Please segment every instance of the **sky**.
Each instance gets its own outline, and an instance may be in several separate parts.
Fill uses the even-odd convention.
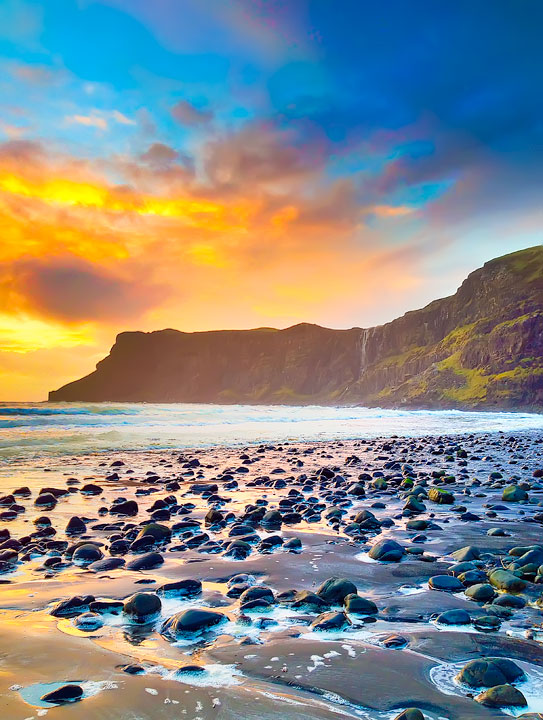
[[[454,292],[467,274],[492,257],[542,243],[543,139],[543,3],[539,0],[333,0],[0,0],[0,400],[45,400],[48,391],[92,371],[121,331],[175,328],[186,331],[290,325],[304,321],[339,328],[377,325]]]

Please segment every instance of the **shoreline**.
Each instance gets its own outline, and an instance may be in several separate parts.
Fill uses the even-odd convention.
[[[131,404],[65,405],[54,408],[38,404],[28,404],[24,406],[0,406],[0,457],[6,460],[75,455],[121,451],[126,452],[157,450],[255,446],[283,442],[346,442],[383,437],[458,436],[471,433],[543,431],[543,415],[514,413],[468,413],[456,410],[444,411],[399,411],[364,408],[291,408],[283,406],[143,405]]]
[[[141,448],[106,448],[90,452],[46,454],[30,456],[2,456],[0,449],[0,467],[13,464],[20,465],[68,460],[73,461],[85,461],[100,460],[107,456],[111,456],[115,459],[122,455],[126,455],[134,457],[170,453],[199,453],[213,451],[248,451],[256,448],[274,446],[289,447],[293,446],[318,448],[322,446],[331,447],[342,447],[364,443],[380,442],[399,439],[410,440],[436,439],[452,442],[460,442],[471,437],[499,436],[509,434],[521,437],[538,435],[542,437],[538,442],[543,443],[543,429],[530,429],[506,431],[501,429],[469,432],[461,431],[446,434],[401,436],[388,434],[367,438],[363,437],[318,439],[295,439],[264,442],[257,440],[250,442],[244,439],[236,443],[226,443],[153,447]]]

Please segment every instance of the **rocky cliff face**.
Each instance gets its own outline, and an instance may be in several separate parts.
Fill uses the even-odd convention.
[[[282,330],[263,328],[254,330],[189,333],[167,330],[150,333],[120,333],[108,357],[101,361],[94,373],[50,393],[50,401],[115,401],[320,404],[362,404],[388,406],[528,409],[543,410],[543,247],[539,246],[495,259],[469,275],[456,293],[384,325],[368,329],[332,330],[305,323]]]

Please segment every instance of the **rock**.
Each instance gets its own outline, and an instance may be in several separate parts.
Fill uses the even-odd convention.
[[[475,700],[485,706],[495,708],[524,707],[528,705],[523,693],[513,686],[508,684],[504,684],[493,687],[478,695]]]
[[[418,709],[414,708],[408,708],[396,716],[395,720],[424,720],[424,716],[422,712]]]
[[[288,551],[293,553],[297,553],[301,552],[302,548],[302,543],[299,537],[293,537],[286,541],[283,546]],[[284,519],[286,522],[286,515]]]
[[[457,563],[463,562],[467,562],[479,559],[480,555],[479,549],[473,546],[467,546],[455,551],[451,555]]]
[[[103,488],[97,485],[92,483],[88,483],[81,488],[80,493],[88,495],[99,495],[103,493]]]
[[[429,528],[430,522],[426,520],[418,519],[409,520],[406,524],[406,529],[414,531],[423,531]]]
[[[408,497],[408,498],[404,506],[404,509],[416,514],[424,513],[426,511],[426,507],[423,502],[413,495]],[[409,523],[406,525],[409,526]]]
[[[501,625],[501,619],[495,615],[486,615],[484,616],[480,616],[474,619],[473,619],[472,623],[475,628],[484,632],[488,632],[495,631],[499,629]]]
[[[86,525],[79,517],[75,516],[68,521],[65,531],[67,535],[73,535],[82,533],[86,532]]]
[[[97,601],[89,602],[89,610],[94,613],[103,614],[109,613],[117,615],[123,610],[124,604],[122,601],[116,600],[101,600]]]
[[[282,524],[282,516],[280,512],[276,510],[267,512],[262,518],[261,525],[265,527],[272,529],[279,529]]]
[[[378,610],[376,604],[372,601],[362,597],[355,593],[351,593],[344,598],[344,602],[345,610],[349,613],[360,616],[377,614]]]
[[[126,561],[122,558],[116,557],[107,557],[100,560],[94,562],[87,566],[87,569],[93,572],[105,572],[116,569],[120,567],[124,566]]]
[[[389,636],[388,636],[382,640],[382,645],[387,648],[392,649],[397,649],[405,647],[408,643],[407,639],[400,635],[394,634]]]
[[[499,607],[504,607],[516,609],[521,609],[526,606],[526,601],[521,597],[513,595],[505,594],[501,594],[494,599],[492,604]]]
[[[74,626],[81,630],[86,631],[95,631],[103,626],[103,621],[99,614],[92,612],[86,612],[74,618],[73,622]]]
[[[200,674],[205,672],[205,667],[198,665],[193,664],[189,664],[177,669],[175,674],[180,676],[190,674]]]
[[[251,554],[252,550],[251,545],[247,542],[243,540],[238,539],[228,543],[224,554],[226,557],[230,557],[237,560],[241,560],[247,558]]]
[[[205,522],[206,526],[208,526],[220,523],[224,520],[224,515],[220,511],[215,508],[210,508],[205,517]]]
[[[129,546],[128,541],[123,539],[119,539],[112,542],[109,547],[109,551],[111,555],[116,556],[123,555],[127,554],[129,550]]]
[[[124,602],[123,613],[129,617],[133,622],[140,623],[146,623],[151,621],[160,613],[162,606],[160,599],[155,593],[149,593],[139,592],[134,594]]]
[[[384,562],[399,562],[405,553],[405,549],[397,542],[391,539],[384,539],[377,542],[370,550],[368,554],[370,558]]]
[[[351,594],[357,594],[357,588],[352,582],[344,578],[332,577],[324,581],[317,590],[316,594],[329,604],[341,605],[346,597]]]
[[[102,559],[103,555],[101,551],[96,545],[89,543],[78,546],[72,556],[73,563],[79,566],[85,566]]]
[[[126,566],[127,569],[137,571],[153,569],[163,564],[164,560],[161,554],[156,552],[150,552],[129,562]]]
[[[139,508],[137,502],[133,500],[129,500],[121,502],[117,503],[114,503],[109,510],[110,514],[114,514],[134,517],[138,514]]]
[[[428,494],[428,498],[433,502],[439,504],[445,504],[450,505],[454,504],[455,499],[453,494],[450,492],[441,488],[434,487],[429,489]]]
[[[470,661],[461,670],[456,679],[460,682],[473,688],[488,688],[505,684],[525,679],[525,675],[521,668],[512,661],[506,658],[496,658],[488,657]]]
[[[503,502],[510,502],[517,503],[524,502],[528,500],[528,495],[526,491],[516,485],[510,485],[503,489],[502,498]]]
[[[133,675],[139,675],[145,673],[144,667],[134,664],[126,664],[128,665],[119,666],[119,669],[128,674]]]
[[[175,638],[187,633],[193,633],[208,629],[222,622],[227,619],[225,615],[219,612],[194,608],[179,612],[167,620],[161,631]]]
[[[445,592],[455,593],[464,590],[464,586],[458,578],[448,575],[439,575],[429,578],[429,585],[430,589]]]
[[[347,493],[356,497],[365,497],[365,488],[363,484],[359,483],[353,483],[347,488]]]
[[[78,701],[83,697],[83,690],[80,686],[72,684],[68,684],[45,694],[40,699],[41,701],[53,704],[61,704]]]
[[[465,591],[465,595],[476,602],[488,602],[493,600],[496,594],[492,586],[486,583],[480,584],[475,584],[469,587]]]
[[[57,503],[57,499],[53,494],[49,493],[41,493],[36,499],[34,503],[35,506],[42,509],[51,509],[55,507]]]
[[[498,569],[492,572],[489,576],[490,583],[496,588],[512,594],[519,593],[526,589],[528,585],[527,582],[515,575],[510,571]]]
[[[136,537],[136,540],[140,540],[144,538],[152,538],[155,543],[161,543],[169,541],[171,538],[171,532],[170,528],[162,524],[156,523],[149,523],[143,527]]]
[[[184,579],[182,580],[164,584],[157,589],[157,595],[167,597],[194,597],[202,593],[202,584],[200,580],[192,579]]]
[[[89,604],[95,600],[94,596],[89,595],[87,596],[74,596],[56,603],[50,612],[53,617],[73,617],[89,609]]]
[[[303,590],[295,593],[294,597],[292,599],[292,606],[294,609],[305,608],[311,611],[323,611],[328,608],[329,604],[317,594],[307,590]],[[283,602],[287,601],[283,596]]]
[[[468,612],[463,609],[452,609],[442,613],[436,618],[436,622],[446,625],[463,625],[471,623],[471,618]]]
[[[352,624],[347,616],[344,612],[324,612],[315,619],[311,625],[312,629],[318,631],[322,631],[340,629],[346,625]]]
[[[273,592],[269,587],[261,585],[254,585],[242,593],[240,597],[240,602],[242,605],[257,600],[265,600],[269,603],[273,603],[275,600]]]
[[[509,535],[501,528],[491,528],[487,531],[487,535],[493,537],[506,537]]]

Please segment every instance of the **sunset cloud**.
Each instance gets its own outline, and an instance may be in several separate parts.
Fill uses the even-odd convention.
[[[115,275],[99,266],[75,257],[52,257],[40,259],[21,259],[0,268],[0,286],[4,292],[3,306],[7,309],[15,309],[69,323],[111,321],[120,321],[139,316],[162,299],[162,294],[158,288],[146,285],[144,278],[132,277],[130,281]]]

